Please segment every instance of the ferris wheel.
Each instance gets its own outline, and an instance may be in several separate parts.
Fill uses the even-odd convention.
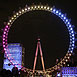
[[[33,73],[39,73],[38,74],[42,73],[49,74],[55,70],[59,69],[69,61],[71,55],[72,55],[75,45],[75,33],[73,29],[73,26],[70,21],[66,16],[66,14],[64,14],[59,10],[54,7],[51,7],[47,5],[43,5],[39,4],[41,5],[35,5],[27,6],[21,9],[17,12],[11,17],[10,18],[5,27],[3,31],[2,40],[2,42],[3,50],[11,64],[15,66],[13,62],[10,60],[9,55],[6,54],[10,52],[9,51],[7,52],[6,52],[8,41],[8,33],[10,29],[10,28],[15,21],[16,19],[17,21],[17,17],[18,18],[22,15],[28,12],[38,10],[36,11],[41,10],[48,12],[47,11],[51,13],[52,13],[60,18],[64,23],[68,30],[70,39],[69,38],[70,41],[68,50],[66,54],[62,60],[56,65],[48,69],[45,69],[45,71],[39,70],[40,71],[36,70],[33,72],[33,70],[31,69],[27,69],[29,68],[24,67],[19,64],[17,64],[23,68],[21,69],[25,71],[23,72],[27,72],[31,75],[33,75]]]

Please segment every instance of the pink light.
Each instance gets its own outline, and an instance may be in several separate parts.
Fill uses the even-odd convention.
[[[7,54],[6,50],[5,53],[6,54]]]
[[[6,31],[7,31],[6,27],[5,30]]]
[[[6,28],[8,28],[8,25],[6,25]]]
[[[7,29],[7,34],[9,32]]]
[[[6,40],[5,40],[6,42],[8,41]]]
[[[6,51],[6,48],[4,48],[4,51]]]
[[[6,37],[7,39],[7,36]]]
[[[2,46],[5,47],[5,45]]]
[[[6,34],[5,30],[4,33],[5,34]]]
[[[4,41],[3,44],[5,43]]]
[[[5,40],[5,38],[2,39]]]
[[[6,44],[7,46],[7,41]]]
[[[5,37],[5,35],[2,36]]]
[[[8,33],[5,34],[8,35]]]

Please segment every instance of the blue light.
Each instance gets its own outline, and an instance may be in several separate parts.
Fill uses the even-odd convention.
[[[58,10],[55,12],[58,13]]]
[[[59,15],[61,15],[61,12],[59,12]]]
[[[59,73],[56,75],[60,77],[62,75]]]
[[[62,67],[62,77],[77,77],[77,67]]]
[[[62,17],[64,17],[63,13],[61,16]]]
[[[74,33],[72,30],[71,33]]]
[[[73,52],[71,51],[70,51],[71,53]]]
[[[71,27],[70,30],[73,30]]]
[[[53,9],[53,12],[57,11],[55,10],[57,9]]]
[[[66,17],[63,18],[66,19]]]
[[[66,22],[68,22],[68,19],[66,19]]]
[[[71,22],[66,23],[69,25],[70,23]]]
[[[74,34],[71,35],[74,36]]]
[[[71,49],[73,50],[75,48],[72,47]]]
[[[74,44],[71,45],[74,46]]]
[[[76,43],[74,41],[71,42]]]
[[[73,39],[75,39],[74,32],[71,24],[69,19],[67,19],[66,14],[62,14],[61,11],[55,9],[54,8],[52,12],[59,17],[61,18],[59,19],[62,19],[65,24],[66,25],[69,32],[70,37],[69,35],[70,39],[70,43],[69,47],[71,48],[68,48],[68,51],[71,51],[71,49],[75,49],[71,47],[73,46],[74,48],[74,43],[72,42],[76,40]],[[73,45],[72,46],[72,44],[73,44]],[[73,53],[73,50],[72,51]]]
[[[71,27],[71,24],[68,26]]]

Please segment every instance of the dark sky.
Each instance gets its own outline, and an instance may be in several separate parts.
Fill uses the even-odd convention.
[[[60,58],[59,59],[65,55],[68,49],[69,42],[69,38],[68,31],[64,23],[56,16],[55,15],[48,12],[42,11],[31,11],[33,12],[29,12],[23,15],[16,20],[13,24],[10,30],[8,38],[8,43],[13,43],[17,42],[22,44],[25,49],[25,66],[29,68],[32,68],[33,64],[34,57],[36,48],[37,41],[37,37],[39,36],[41,40],[41,44],[43,52],[44,59],[45,63],[45,67],[48,68],[54,65],[55,63],[56,58]],[[22,7],[23,8],[26,4],[31,5],[32,3],[36,4],[40,4],[38,3],[42,2],[40,3],[45,5],[48,4],[51,6],[55,6],[58,9],[62,9],[63,14],[64,13],[67,13],[67,17],[70,19],[71,17],[71,23],[77,27],[76,24],[77,24],[76,19],[77,21],[77,14],[76,16],[77,12],[76,9],[77,5],[75,5],[76,1],[74,0],[69,1],[71,0],[66,1],[68,0],[60,0],[62,1],[58,0],[6,0],[8,1],[4,0],[0,0],[0,28],[3,28],[4,27],[3,22],[8,21],[8,16],[12,16],[13,15],[13,11],[18,11],[19,7]],[[41,69],[38,66],[41,66],[40,57],[39,55],[38,58],[37,63],[37,69]],[[75,52],[76,54],[76,51]]]

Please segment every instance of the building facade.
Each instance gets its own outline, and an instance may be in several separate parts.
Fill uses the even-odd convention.
[[[23,49],[21,45],[19,44],[21,43],[12,43],[8,44],[8,45],[6,50],[7,54],[14,65],[19,69],[21,69],[21,65],[24,65],[23,61],[22,61],[24,56],[23,53]],[[11,69],[14,67],[7,58],[6,54],[4,54],[4,58],[3,69],[9,70],[13,70]]]
[[[62,77],[77,77],[77,67],[62,67]]]

